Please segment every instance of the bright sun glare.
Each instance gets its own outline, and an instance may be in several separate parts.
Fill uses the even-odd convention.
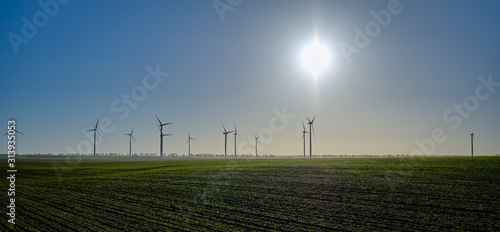
[[[304,68],[312,74],[315,78],[322,72],[327,68],[330,62],[330,55],[328,49],[324,46],[316,41],[305,48],[301,56],[301,61]]]

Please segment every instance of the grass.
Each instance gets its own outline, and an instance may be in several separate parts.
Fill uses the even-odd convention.
[[[16,180],[16,230],[64,231],[83,230],[218,230],[287,230],[294,231],[327,230],[428,230],[432,231],[455,230],[475,230],[500,231],[500,157],[449,157],[445,158],[383,158],[361,159],[311,159],[245,160],[184,160],[162,161],[91,161],[85,158],[80,162],[69,162],[60,158],[18,158]],[[6,209],[0,224],[2,232],[12,227],[7,221]],[[8,200],[7,193],[0,195],[6,207]],[[8,190],[8,182],[3,180],[0,189]]]

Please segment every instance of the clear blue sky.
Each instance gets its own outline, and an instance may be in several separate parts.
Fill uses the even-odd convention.
[[[247,142],[250,136],[263,133],[260,154],[302,154],[301,120],[316,115],[314,146],[314,154],[407,154],[417,150],[434,154],[470,154],[469,133],[476,132],[476,154],[500,154],[500,86],[494,82],[500,82],[500,18],[498,1],[400,1],[399,5],[389,0],[371,1],[244,1],[232,7],[226,0],[219,1],[232,9],[219,14],[211,1],[76,1],[43,7],[35,1],[2,0],[0,4],[1,37],[0,44],[0,72],[2,91],[0,118],[3,122],[2,134],[7,131],[7,122],[11,117],[17,119],[18,129],[26,135],[18,137],[18,153],[67,153],[67,145],[75,150],[93,135],[81,131],[93,128],[97,119],[109,119],[114,130],[106,134],[104,127],[99,128],[104,138],[97,147],[97,152],[128,152],[128,139],[125,135],[135,126],[133,152],[159,152],[159,138],[155,113],[165,122],[173,122],[164,130],[175,135],[165,138],[165,153],[187,154],[187,130],[196,139],[192,144],[192,153],[223,153],[224,140],[221,121],[229,128],[238,125],[240,152],[253,153],[253,139]],[[329,68],[315,80],[301,65],[300,55],[304,47],[311,43],[315,38],[329,48],[332,58]],[[366,25],[371,32],[370,41],[347,59],[341,50],[347,44],[356,47],[357,27],[366,35]],[[159,66],[163,81],[150,91],[142,87],[148,66],[155,70]],[[135,94],[147,93],[134,109],[121,101],[121,95],[130,95],[135,90]],[[389,12],[388,3],[393,12],[389,21],[377,22],[370,12]],[[291,116],[285,125],[274,113],[285,109]],[[485,87],[477,77],[482,76],[487,83],[490,74],[494,86]],[[461,115],[453,106],[468,103]],[[441,141],[429,143],[435,130],[442,133],[436,136]],[[1,153],[7,153],[6,137],[0,145]],[[228,148],[230,154],[234,149],[234,141],[230,136]],[[147,79],[147,85],[154,85],[154,79]],[[124,116],[124,106],[131,110]]]

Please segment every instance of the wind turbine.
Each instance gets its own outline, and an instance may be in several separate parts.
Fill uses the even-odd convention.
[[[129,133],[131,134],[124,134],[129,136],[129,152],[131,158],[131,143],[132,139],[133,139],[135,143],[135,139],[133,136],[134,127],[131,132]]]
[[[188,134],[188,141],[187,139],[188,147],[188,156],[189,158],[191,153],[190,152],[190,142],[191,140],[195,140],[195,139],[191,137],[189,131]]]
[[[471,138],[471,154],[473,157],[474,151],[473,147],[474,143],[473,145],[474,139],[474,132],[473,132],[470,134]]]
[[[156,115],[155,116],[157,119],[159,123],[158,125],[160,132],[160,158],[162,158],[163,150],[163,137],[166,136],[170,136],[173,134],[164,134],[163,131],[163,126],[169,125],[173,123],[162,123]]]
[[[255,136],[254,134],[255,142],[255,151],[256,159],[258,157],[257,148],[258,144],[258,140],[260,136]]]
[[[306,118],[308,121],[309,126],[310,128],[309,132],[310,136],[310,158],[312,158],[312,136],[314,132],[314,129],[313,124],[316,116],[314,116],[312,120],[311,120],[306,117]]]
[[[226,160],[227,150],[227,134],[234,132],[232,131],[227,131],[223,123],[221,122],[222,125],[224,129],[224,132],[223,133],[225,137],[225,149],[224,156]]]
[[[87,130],[87,132],[89,132],[93,131],[94,137],[93,145],[94,151],[94,159],[96,156],[96,131],[102,138],[102,136],[98,131],[97,129],[98,125],[99,119],[98,119],[96,124],[94,128],[94,129]]]
[[[13,131],[22,135],[24,135],[24,134],[14,129],[15,130],[10,130],[8,131]],[[5,133],[2,137],[3,137],[7,135],[8,135],[9,132]],[[11,138],[12,137],[9,137],[9,141]],[[9,154],[9,159],[11,157]]]
[[[303,155],[305,159],[306,152],[305,148],[306,144],[305,138],[305,134],[308,133],[305,128],[303,121],[302,120],[303,130],[302,132],[303,134],[302,138],[303,142]]]
[[[234,136],[235,148],[234,146],[235,150],[235,159],[237,156],[237,146],[236,144],[237,136],[242,137],[237,134],[237,129],[235,124]]]

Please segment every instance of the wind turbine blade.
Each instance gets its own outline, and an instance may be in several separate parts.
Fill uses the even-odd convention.
[[[98,125],[99,119],[97,121],[94,129],[97,129]]]
[[[224,129],[224,132],[228,133],[223,123],[221,122],[222,125]]]
[[[94,129],[93,129],[89,130],[86,131],[89,132],[94,131]]]
[[[136,142],[134,137],[133,136],[132,134],[131,136],[134,141],[135,142]]]
[[[134,127],[131,132],[130,134],[132,135],[134,131],[135,127]]]
[[[237,134],[237,129],[235,124],[235,129],[234,132],[236,136]]]
[[[303,131],[306,131],[303,121],[302,120]]]
[[[98,130],[94,130],[102,137],[103,137]]]
[[[314,138],[315,136],[315,134],[314,125],[312,125],[312,132]]]
[[[163,136],[172,136],[174,134],[163,134]]]
[[[18,134],[24,135],[24,134],[16,130],[14,130],[16,133],[20,133]],[[9,134],[7,133],[9,132],[5,133],[2,137],[3,137]]]
[[[155,116],[157,119],[160,125],[162,124],[158,117],[155,115]]]
[[[312,121],[310,119],[306,117],[306,119],[310,122]]]
[[[226,133],[232,133],[234,131],[229,131]]]
[[[315,115],[312,120],[311,123],[313,123],[315,119],[316,115]]]

